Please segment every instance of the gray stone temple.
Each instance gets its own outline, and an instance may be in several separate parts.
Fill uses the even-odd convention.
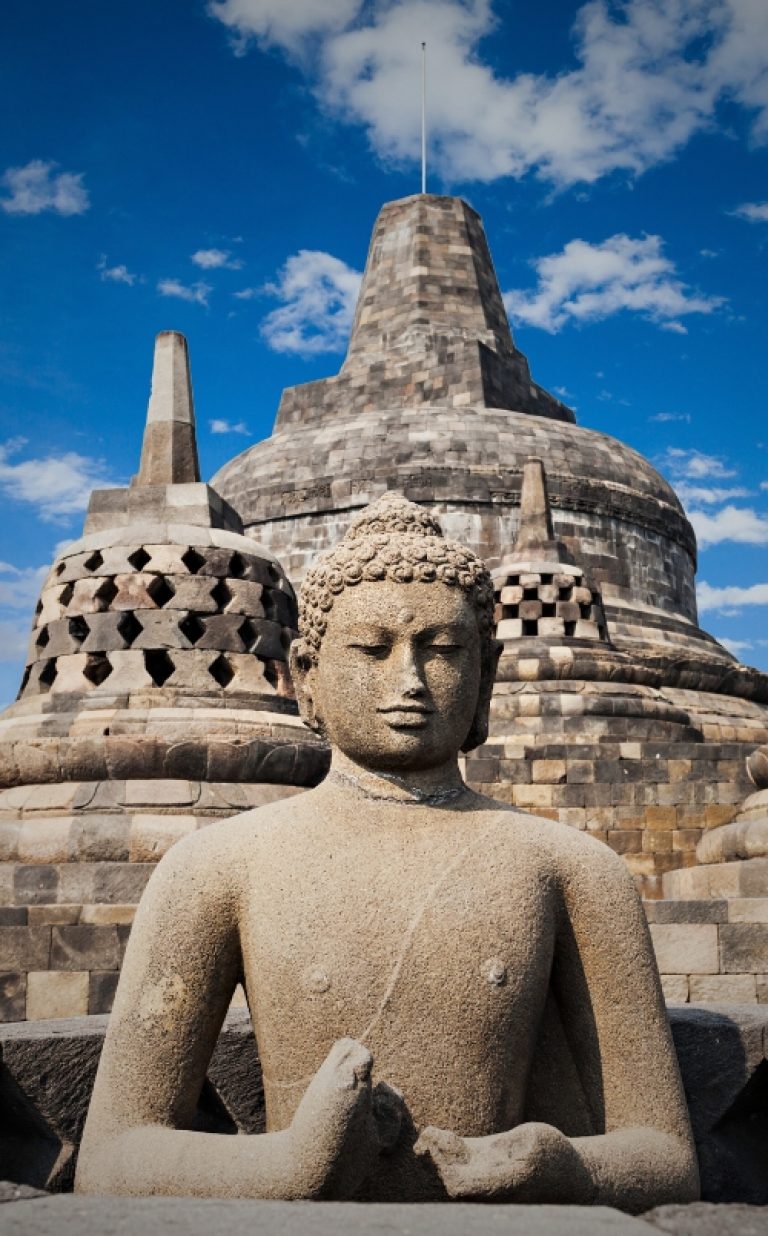
[[[327,770],[327,751],[299,719],[286,660],[296,627],[295,589],[316,552],[336,542],[361,508],[391,489],[437,513],[446,535],[470,546],[487,561],[496,583],[498,635],[504,644],[487,743],[466,759],[470,784],[521,808],[589,831],[624,856],[644,895],[667,997],[674,1002],[768,1001],[768,759],[757,752],[768,740],[768,675],[742,665],[698,624],[695,599],[696,545],[694,533],[674,490],[644,458],[618,440],[577,425],[572,411],[536,383],[511,334],[481,221],[458,197],[419,195],[385,205],[376,221],[346,359],[338,375],[285,390],[272,434],[225,465],[208,485],[199,480],[188,353],[181,335],[159,335],[140,471],[129,488],[94,492],[81,539],[62,551],[43,586],[19,697],[0,720],[0,1020],[108,1012],[135,906],[154,864],[170,845],[194,828],[315,785]]]

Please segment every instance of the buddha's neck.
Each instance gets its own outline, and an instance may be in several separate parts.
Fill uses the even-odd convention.
[[[436,767],[399,773],[369,768],[355,762],[341,752],[335,749],[332,756],[331,767],[327,780],[330,785],[349,788],[366,798],[405,803],[439,803],[458,798],[466,789],[455,757]]]

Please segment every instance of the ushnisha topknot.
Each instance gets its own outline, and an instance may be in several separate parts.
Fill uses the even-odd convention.
[[[395,492],[388,492],[368,506],[355,518],[338,544],[318,557],[308,571],[299,593],[299,638],[295,653],[311,663],[316,663],[335,595],[361,582],[388,579],[401,583],[437,581],[462,589],[475,608],[486,655],[490,655],[494,622],[494,598],[491,577],[483,562],[468,548],[445,538],[438,520],[428,511]]]

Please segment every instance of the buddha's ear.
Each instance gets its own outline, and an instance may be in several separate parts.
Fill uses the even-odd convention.
[[[490,704],[499,659],[504,647],[503,642],[489,638],[484,644],[481,663],[480,683],[476,708],[471,727],[461,748],[462,752],[466,753],[483,744],[488,737]]]
[[[289,667],[301,716],[308,728],[318,733],[322,733],[322,725],[317,713],[315,702],[314,682],[316,670],[315,664],[307,654],[303,640],[300,638],[292,642],[289,653]]]

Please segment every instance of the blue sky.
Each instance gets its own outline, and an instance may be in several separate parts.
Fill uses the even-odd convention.
[[[137,466],[156,330],[173,328],[189,336],[204,475],[270,431],[282,387],[337,371],[373,220],[382,202],[419,190],[419,42],[429,43],[430,190],[463,195],[482,213],[517,338],[537,380],[575,406],[580,424],[618,436],[652,459],[679,488],[699,535],[701,622],[749,663],[768,669],[768,428],[765,423],[765,266],[768,238],[768,17],[764,0],[535,0],[109,0],[5,0],[0,17],[0,93],[5,120],[0,137],[0,391],[0,702],[14,698],[38,585],[57,544],[79,534],[88,493],[93,484],[125,483]]]

